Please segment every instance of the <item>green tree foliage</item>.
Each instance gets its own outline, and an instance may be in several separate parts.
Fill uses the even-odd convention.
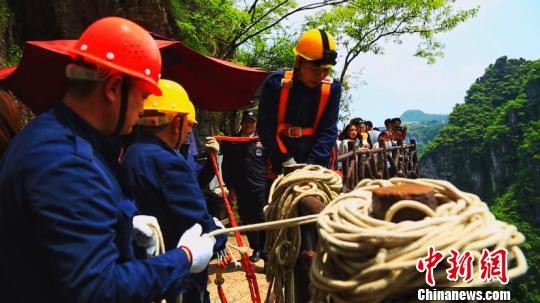
[[[339,79],[343,80],[350,65],[360,54],[371,52],[377,54],[383,54],[383,43],[390,42],[401,43],[404,37],[414,35],[420,38],[420,43],[415,55],[426,58],[432,64],[436,57],[442,56],[443,45],[435,39],[436,34],[449,31],[476,14],[477,8],[466,10],[455,9],[455,0],[354,0],[321,12],[308,18],[307,27],[322,26],[334,34],[339,44],[341,56],[344,64]]]
[[[294,55],[293,50],[297,33],[290,33],[280,28],[277,30],[273,30],[271,35],[260,35],[255,37],[238,50],[235,60],[238,62],[248,66],[257,67],[271,71],[289,69],[291,68],[294,61]]]
[[[514,59],[508,60],[505,56],[496,60],[495,64],[491,65],[485,72],[483,76],[477,79],[475,83],[471,86],[467,93],[466,102],[470,104],[479,104],[497,106],[516,98],[523,90],[524,85],[528,78],[528,72],[526,72],[531,66],[523,59]]]
[[[540,263],[540,256],[539,252],[540,244],[540,235],[538,232],[538,228],[529,222],[523,219],[523,214],[520,213],[521,205],[518,196],[519,190],[516,185],[508,188],[506,193],[494,201],[490,208],[496,216],[499,219],[514,225],[526,236],[526,242],[521,246],[527,258],[529,269],[527,275],[510,282],[508,287],[512,292],[512,302],[540,302],[540,293],[539,289],[540,285],[540,274],[538,271],[538,266]]]
[[[232,0],[190,0],[186,1],[172,0],[167,0],[169,13],[175,25],[175,36],[186,43],[191,47],[203,53],[226,59],[231,59],[235,57],[239,48],[247,43],[252,44],[247,48],[259,52],[261,44],[265,46],[274,46],[275,51],[277,46],[284,44],[279,37],[274,41],[268,36],[279,31],[280,23],[291,15],[301,12],[343,3],[348,0],[333,0],[317,1],[304,5],[299,6],[295,1],[279,0],[236,1]],[[246,60],[246,55],[244,51],[239,61]],[[268,63],[264,61],[256,63]]]
[[[6,67],[10,66],[15,65],[19,62],[22,55],[21,48],[15,44],[11,43],[8,43],[8,35],[5,33],[9,31],[10,18],[12,18],[12,14],[9,9],[6,0],[0,0],[0,36],[3,38],[0,42],[0,67]]]
[[[526,237],[525,250],[529,268],[527,276],[511,283],[512,295],[515,302],[540,302],[540,291],[538,286],[540,262],[540,220],[537,216],[540,212],[540,60],[532,61],[502,57],[486,69],[485,74],[476,80],[467,93],[464,104],[457,105],[449,117],[449,122],[429,144],[421,161],[443,155],[446,163],[438,168],[440,175],[452,176],[449,180],[461,189],[470,191],[471,187],[478,186],[480,197],[489,204],[492,210],[499,219],[515,225]]]
[[[176,38],[182,41],[192,48],[204,54],[216,56],[226,45],[228,40],[232,38],[234,29],[244,22],[246,16],[234,6],[235,1],[227,0],[189,0],[185,1],[173,0],[168,0],[169,4],[168,10],[171,17]]]

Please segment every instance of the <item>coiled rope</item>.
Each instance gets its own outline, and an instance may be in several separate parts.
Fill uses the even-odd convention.
[[[486,204],[473,194],[462,192],[448,182],[428,179],[414,179],[394,178],[390,180],[364,180],[359,183],[354,191],[341,196],[330,204],[320,213],[317,221],[320,237],[317,253],[310,270],[310,279],[315,287],[312,302],[360,302],[379,302],[390,297],[399,297],[406,294],[408,288],[425,286],[425,273],[421,273],[416,270],[416,263],[419,258],[425,257],[429,246],[433,246],[448,258],[450,247],[460,252],[471,251],[475,259],[473,280],[468,283],[447,281],[446,266],[440,265],[433,270],[437,287],[462,287],[486,286],[496,281],[484,282],[479,278],[479,261],[483,248],[492,249],[506,248],[508,252],[508,264],[513,265],[508,271],[508,277],[512,278],[525,273],[527,269],[525,257],[517,245],[524,242],[524,236],[512,225],[496,220]],[[377,188],[410,183],[425,185],[433,188],[439,206],[433,211],[417,201],[400,201],[390,208],[387,214],[395,213],[403,207],[412,207],[425,212],[428,217],[419,221],[406,221],[395,223],[371,218],[372,203],[371,192]]]
[[[484,248],[490,250],[505,248],[508,252],[508,277],[512,279],[527,272],[526,260],[518,245],[524,242],[524,236],[513,226],[496,219],[485,204],[476,195],[460,191],[448,182],[429,179],[413,179],[395,178],[390,180],[362,180],[354,191],[339,197],[329,204],[320,214],[236,227],[233,231],[242,231],[268,229],[280,229],[273,234],[282,235],[288,233],[298,236],[296,225],[310,223],[317,218],[320,240],[317,253],[310,271],[310,278],[315,288],[311,302],[327,302],[330,298],[334,302],[379,302],[387,298],[405,295],[408,287],[425,287],[425,274],[416,270],[417,260],[426,256],[427,248],[432,245],[447,258],[449,249],[472,252],[475,259],[473,269],[479,269],[478,261]],[[415,201],[400,201],[388,210],[385,221],[371,218],[372,207],[371,194],[374,189],[401,184],[419,184],[433,188],[438,206],[434,211]],[[433,271],[437,287],[488,286],[497,281],[482,282],[476,270],[472,281],[468,283],[447,281],[446,266],[440,265]],[[285,180],[277,180],[272,188],[272,201],[279,202],[265,212],[278,212],[280,206],[291,205],[298,200],[284,194],[299,188],[294,182],[284,189],[279,186]],[[419,221],[389,222],[393,213],[404,207],[412,207],[423,211],[429,217]],[[292,256],[297,245],[269,243],[271,247]],[[285,267],[282,272],[274,271],[272,277],[278,277],[279,281],[294,280]],[[215,230],[210,236],[229,232],[234,229]],[[275,287],[278,297],[286,282],[281,282],[281,288]],[[316,174],[309,174],[303,182],[309,182]],[[275,256],[279,260],[290,260],[285,258]],[[293,207],[288,211],[293,217]],[[291,249],[283,251],[285,245]],[[284,293],[279,299],[283,300]]]
[[[269,203],[264,209],[266,221],[275,221],[294,218],[298,217],[298,201],[307,196],[315,196],[326,205],[338,196],[342,188],[342,180],[340,176],[332,171],[316,165],[308,165],[287,175],[280,175],[273,183],[270,192]],[[294,267],[300,251],[300,226],[292,226],[268,231],[265,245],[268,255],[268,259],[265,263],[266,267],[266,277],[270,285],[267,297],[273,291],[278,302],[294,302],[294,290],[293,286],[294,274]]]

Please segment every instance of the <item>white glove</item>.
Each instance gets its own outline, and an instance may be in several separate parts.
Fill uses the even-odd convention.
[[[284,162],[282,164],[283,167],[296,165],[297,163],[293,157],[290,158]]]
[[[220,147],[220,146],[217,140],[213,137],[206,137],[206,142],[205,146],[210,150],[215,152],[217,154],[219,153]]]
[[[147,256],[150,256],[154,254],[156,249],[156,242],[152,228],[149,226],[153,226],[160,227],[156,218],[152,216],[142,215],[138,215],[133,217],[132,224],[133,222],[133,238],[136,244],[141,247],[146,249]]]
[[[226,228],[225,227],[219,219],[215,217],[213,217],[214,223],[215,221],[216,226],[220,227],[222,229]]]
[[[190,251],[192,259],[192,265],[191,263],[190,273],[198,273],[203,271],[207,267],[210,260],[213,254],[213,248],[216,241],[214,237],[210,237],[202,234],[202,226],[197,223],[190,228],[186,231],[184,233],[179,240],[178,247],[184,246]]]

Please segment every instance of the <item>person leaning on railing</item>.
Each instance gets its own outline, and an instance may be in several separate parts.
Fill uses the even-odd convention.
[[[358,149],[360,146],[360,142],[361,140],[355,123],[349,123],[338,136],[338,153],[339,155],[347,153],[349,150]]]

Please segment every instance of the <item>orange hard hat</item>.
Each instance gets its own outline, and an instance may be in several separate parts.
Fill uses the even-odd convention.
[[[336,42],[332,35],[323,30],[317,29],[311,29],[304,32],[298,40],[296,46],[293,50],[296,55],[323,67],[330,67],[336,64],[337,53],[336,50]]]
[[[157,84],[161,74],[161,55],[157,43],[147,31],[132,21],[118,17],[106,17],[96,21],[87,28],[82,34],[75,45],[74,49],[67,52],[74,58],[80,58],[84,61],[95,64],[100,68],[110,69],[144,81],[148,89],[152,94],[161,95],[161,91]]]

